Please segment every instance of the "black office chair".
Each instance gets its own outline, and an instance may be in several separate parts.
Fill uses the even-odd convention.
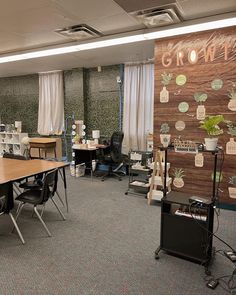
[[[114,132],[111,137],[111,141],[107,151],[106,152],[106,148],[104,151],[104,155],[100,158],[100,163],[103,164],[108,165],[108,171],[102,177],[102,181],[104,181],[105,177],[114,176],[118,178],[120,180],[122,180],[121,175],[117,173],[120,168],[121,168],[123,164],[122,161],[123,159],[121,149],[122,151],[122,144],[124,136],[123,132],[119,131],[118,132]],[[114,166],[116,166],[115,169],[114,168],[113,170]]]
[[[31,204],[34,206],[34,211],[42,224],[47,233],[49,237],[51,237],[51,233],[50,232],[38,211],[37,208],[38,205],[44,205],[49,199],[50,198],[53,202],[55,205],[55,201],[53,199],[53,194],[55,193],[57,178],[57,169],[54,169],[46,174],[43,180],[43,184],[42,189],[32,189],[26,190],[15,199],[21,202],[19,204],[17,211],[16,218],[17,221],[23,207],[26,203]],[[56,205],[57,209],[60,209],[57,207]]]
[[[25,242],[20,230],[11,212],[10,212],[13,208],[14,207],[13,192],[12,184],[13,183],[9,182],[0,185],[0,215],[7,214],[9,215],[14,225],[15,230],[16,229],[20,239],[23,244],[25,244]]]

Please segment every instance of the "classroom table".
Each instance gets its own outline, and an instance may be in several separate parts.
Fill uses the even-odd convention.
[[[38,159],[26,160],[20,160],[5,158],[0,158],[0,184],[5,183],[10,181],[13,182],[20,179],[30,177],[38,174],[47,172],[56,168],[63,170],[61,175],[63,180],[65,193],[66,208],[68,213],[67,185],[66,180],[65,167],[69,165],[69,163],[65,162],[54,161],[50,161]]]

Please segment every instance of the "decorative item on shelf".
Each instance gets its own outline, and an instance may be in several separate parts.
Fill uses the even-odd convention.
[[[171,135],[169,133],[168,135],[170,128],[168,124],[169,123],[163,123],[162,125],[161,123],[160,134],[161,132],[160,136],[160,140],[163,146],[164,147],[168,147],[168,146],[170,142]]]
[[[179,152],[192,153],[197,153],[198,151],[198,146],[195,142],[188,140],[175,139],[174,142],[174,146],[175,152]]]
[[[175,168],[173,174],[174,177],[173,184],[176,188],[182,188],[184,186],[184,182],[183,177],[185,176],[184,174],[184,170],[181,168]]]
[[[228,96],[230,99],[229,103],[228,104],[228,109],[232,111],[236,111],[236,89],[233,88],[229,91]]]
[[[232,175],[229,179],[229,183],[233,186],[228,187],[229,194],[230,198],[236,198],[236,175],[233,176]]]
[[[147,138],[147,151],[148,151],[152,152],[153,150],[153,134],[152,133],[148,133]]]
[[[204,120],[206,115],[206,112],[205,107],[202,103],[206,101],[207,99],[207,94],[203,92],[195,92],[194,94],[194,98],[197,103],[199,104],[197,108],[196,114],[197,120]]]
[[[100,130],[92,130],[92,138],[94,139],[94,143],[97,144],[99,143],[100,134]]]
[[[227,133],[231,135],[230,141],[226,143],[226,154],[232,155],[236,155],[236,143],[233,137],[234,136],[236,136],[236,124],[230,121],[226,121],[226,122],[228,129]]]
[[[20,121],[15,121],[15,125],[16,131],[17,133],[21,133],[22,131],[22,122]]]
[[[197,153],[195,156],[195,166],[198,167],[203,167],[204,165],[204,158],[203,153]]]
[[[21,141],[21,142],[24,146],[24,150],[23,154],[28,160],[30,157],[29,146],[30,138],[27,136],[26,136],[22,138]]]
[[[163,103],[167,103],[169,100],[169,92],[166,87],[170,82],[172,78],[173,74],[164,72],[165,73],[161,74],[162,78],[162,84],[164,85],[160,93],[160,102]]]
[[[214,136],[217,136],[223,134],[223,129],[218,125],[223,122],[224,122],[224,118],[223,115],[217,115],[213,116],[206,116],[206,118],[202,121],[200,121],[200,128],[205,130],[210,137],[211,138],[205,138],[205,144],[206,150],[210,151],[214,151],[215,150],[217,146],[218,138]]]

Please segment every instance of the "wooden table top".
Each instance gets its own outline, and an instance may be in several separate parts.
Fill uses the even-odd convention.
[[[25,177],[29,177],[35,175],[39,173],[46,172],[56,168],[60,168],[65,167],[69,165],[69,163],[64,162],[48,161],[39,159],[27,160],[18,160],[6,158],[0,158],[0,183],[5,183],[5,182],[17,180]]]
[[[32,143],[37,143],[42,144],[40,143],[44,144],[51,143],[56,143],[56,139],[54,138],[30,138],[29,142]]]

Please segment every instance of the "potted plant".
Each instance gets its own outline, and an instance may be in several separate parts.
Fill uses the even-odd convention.
[[[207,99],[207,94],[202,92],[196,92],[195,94],[194,92],[194,97],[195,101],[199,104],[197,108],[196,115],[197,119],[199,120],[203,120],[205,119],[205,115],[206,111],[205,112],[205,107],[202,103],[206,101]]]
[[[200,128],[206,130],[207,134],[211,137],[209,138],[205,138],[205,144],[206,150],[211,150],[209,151],[215,150],[217,145],[218,139],[216,136],[223,134],[223,129],[218,125],[223,122],[224,122],[224,118],[223,115],[216,115],[212,116],[206,116],[206,118],[202,121],[200,121]]]
[[[164,147],[168,147],[168,146],[170,142],[171,135],[169,133],[170,128],[168,124],[169,123],[163,123],[162,125],[161,123],[160,134],[161,132],[160,136],[160,140],[163,146]]]
[[[228,94],[228,96],[230,99],[230,100],[228,104],[228,108],[232,111],[236,111],[236,91],[235,89],[231,89]]]
[[[172,78],[173,75],[170,73],[163,72],[165,73],[161,74],[162,78],[162,84],[164,85],[160,93],[160,102],[163,103],[167,103],[169,100],[169,92],[166,87],[170,82]]]

